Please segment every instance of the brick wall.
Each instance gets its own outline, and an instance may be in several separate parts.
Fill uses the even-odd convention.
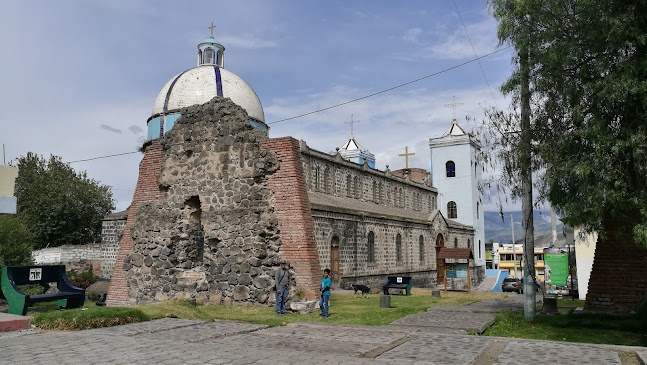
[[[161,169],[163,158],[163,152],[162,147],[158,141],[155,141],[146,147],[143,159],[140,163],[139,175],[135,191],[126,222],[123,231],[115,264],[110,283],[107,299],[107,305],[111,306],[130,305],[132,300],[129,297],[129,290],[123,267],[124,263],[124,258],[132,251],[133,241],[131,229],[140,206],[146,203],[157,200],[161,195],[157,182],[157,178]]]
[[[614,312],[629,312],[637,310],[647,298],[647,276],[644,271],[647,266],[647,249],[639,247],[630,240],[606,240],[598,239],[585,304],[585,309],[592,310]]]
[[[260,141],[260,147],[274,151],[280,162],[280,167],[278,171],[269,177],[269,185],[275,200],[275,213],[279,219],[282,241],[280,251],[295,269],[296,275],[296,285],[304,290],[310,296],[314,296],[317,290],[321,273],[314,232],[314,227],[304,172],[301,163],[299,143],[296,139],[289,137],[270,139]]]

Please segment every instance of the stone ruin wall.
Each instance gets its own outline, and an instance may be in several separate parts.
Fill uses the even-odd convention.
[[[139,209],[132,230],[133,248],[124,261],[124,269],[131,299],[138,303],[177,299],[193,298],[202,303],[215,304],[265,304],[273,301],[273,275],[281,258],[279,251],[282,243],[278,219],[274,211],[274,196],[268,184],[268,177],[278,169],[278,161],[274,152],[259,148],[259,140],[267,137],[263,132],[250,126],[246,112],[228,99],[216,98],[204,105],[185,108],[173,128],[160,141],[164,150],[162,169],[157,181],[163,193],[159,200],[142,205]]]

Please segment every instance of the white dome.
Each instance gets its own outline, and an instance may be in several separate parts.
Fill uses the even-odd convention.
[[[166,83],[156,98],[153,109],[153,115],[164,113],[173,110],[198,104],[203,104],[209,101],[214,97],[219,95],[219,88],[221,88],[221,96],[228,97],[235,103],[245,109],[251,118],[264,123],[264,114],[260,100],[252,88],[243,80],[233,73],[217,66],[205,65],[190,69],[181,74],[175,76]]]

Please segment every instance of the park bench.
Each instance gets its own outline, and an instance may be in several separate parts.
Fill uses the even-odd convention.
[[[29,307],[38,302],[46,302],[57,301],[59,308],[77,308],[83,306],[85,298],[85,290],[76,287],[71,284],[67,276],[64,265],[55,265],[51,266],[28,266],[6,267],[2,268],[1,288],[3,293],[9,304],[9,314],[25,315]],[[50,282],[56,282],[59,293],[47,294],[31,295],[23,293],[18,287],[19,285],[32,284],[41,284]]]
[[[411,289],[413,285],[413,281],[411,277],[398,276],[396,277],[388,277],[387,283],[383,287],[384,295],[389,295],[389,289],[395,289],[406,290],[406,295],[411,295]]]

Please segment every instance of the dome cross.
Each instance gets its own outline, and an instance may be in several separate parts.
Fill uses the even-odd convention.
[[[351,120],[347,122],[344,123],[346,124],[350,124],[351,130],[350,138],[353,139],[354,137],[354,124],[361,122],[358,120],[354,120],[353,118],[353,114],[351,114]]]
[[[214,26],[213,22],[211,22],[211,26],[207,28],[209,28],[211,32],[211,38],[213,38],[213,29],[217,26]]]
[[[454,95],[453,97],[453,100],[451,104],[445,104],[445,107],[451,107],[453,111],[453,120],[456,120],[456,109],[458,106],[465,105],[462,103],[456,103],[456,99]]]

